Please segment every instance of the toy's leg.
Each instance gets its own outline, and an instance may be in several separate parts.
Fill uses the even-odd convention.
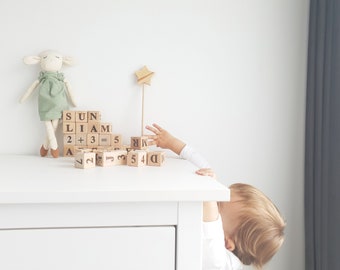
[[[45,125],[47,136],[46,142],[44,143],[43,147],[48,150],[50,147],[52,156],[56,158],[57,157],[59,156],[59,153],[57,141],[55,134],[58,124],[59,120],[57,119],[49,121],[44,121]]]

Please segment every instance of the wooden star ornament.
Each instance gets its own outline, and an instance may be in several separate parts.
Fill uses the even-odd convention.
[[[137,79],[137,83],[140,84],[145,84],[150,85],[151,83],[151,78],[153,77],[154,73],[155,72],[150,71],[145,65],[143,68],[135,72]]]

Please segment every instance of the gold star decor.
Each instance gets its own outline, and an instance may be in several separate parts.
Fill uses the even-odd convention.
[[[145,65],[143,68],[135,72],[135,73],[137,77],[137,83],[140,84],[145,84],[150,85],[151,83],[151,78],[153,77],[154,73],[155,72],[150,71]]]

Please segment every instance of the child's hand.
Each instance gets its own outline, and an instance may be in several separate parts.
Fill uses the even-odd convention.
[[[173,136],[167,131],[156,124],[151,125],[153,126],[146,126],[146,130],[147,129],[155,134],[156,135],[147,135],[148,139],[149,139],[148,144],[149,145],[155,145],[162,148],[171,150],[177,154],[180,154],[181,151],[185,145],[186,144]]]
[[[210,168],[203,168],[198,170],[197,169],[196,174],[204,176],[209,176],[215,179],[217,178],[217,177],[214,171]]]

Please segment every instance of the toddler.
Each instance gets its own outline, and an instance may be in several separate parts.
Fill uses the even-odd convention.
[[[258,269],[260,269],[271,259],[281,246],[284,240],[284,233],[285,223],[279,211],[267,196],[251,185],[237,183],[230,186],[231,197],[229,202],[203,202],[203,253],[202,270],[238,270],[243,268],[242,265],[252,265]],[[216,178],[215,173],[210,169],[210,165],[200,154],[180,140],[176,138],[157,124],[145,127],[155,135],[148,135],[149,145],[155,145],[165,149],[169,149],[183,158],[191,162],[200,169],[195,172],[200,175],[206,175]]]

